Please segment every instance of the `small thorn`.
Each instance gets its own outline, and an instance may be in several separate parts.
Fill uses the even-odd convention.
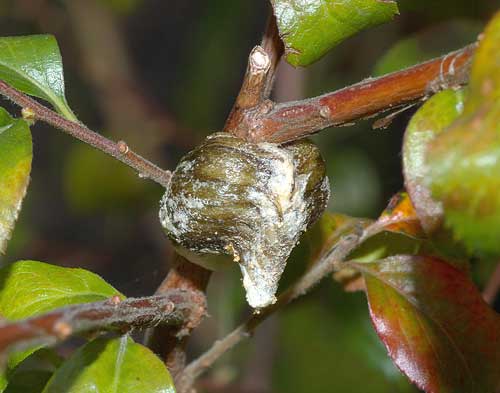
[[[32,109],[28,107],[24,107],[21,111],[22,117],[24,120],[31,124],[34,124],[36,120],[36,115]]]
[[[121,296],[115,295],[108,299],[109,304],[117,306],[115,305],[118,305],[122,301],[120,297]]]
[[[325,119],[329,119],[331,116],[331,111],[329,107],[327,106],[323,106],[320,110],[320,116]]]
[[[71,335],[73,331],[72,327],[66,322],[62,321],[58,321],[55,325],[53,329],[55,334],[60,340],[64,340],[65,339]]]
[[[129,148],[127,144],[123,141],[119,141],[117,144],[119,152],[122,154],[127,154],[129,152]]]

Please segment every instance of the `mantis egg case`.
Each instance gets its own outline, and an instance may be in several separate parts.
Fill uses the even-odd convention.
[[[250,143],[227,133],[215,133],[207,138],[202,144],[182,158],[173,174],[171,181],[161,202],[160,219],[162,225],[178,252],[192,262],[214,270],[223,265],[224,259],[238,263],[242,272],[247,301],[254,308],[262,308],[275,302],[278,284],[289,256],[300,236],[324,211],[329,198],[329,185],[324,162],[317,147],[308,140],[296,141],[282,146],[269,143]]]

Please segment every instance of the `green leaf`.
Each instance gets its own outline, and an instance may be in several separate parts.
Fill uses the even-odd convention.
[[[386,0],[271,0],[281,37],[284,41],[287,61],[294,66],[307,66],[320,58],[332,48],[349,37],[364,29],[384,23],[390,20],[398,11],[397,2]]]
[[[0,107],[0,253],[5,252],[6,247],[21,207],[22,201],[25,195],[29,183],[32,159],[32,142],[30,130],[26,122],[21,119],[12,119],[4,109]]]
[[[432,199],[431,192],[426,184],[427,172],[425,161],[427,147],[432,140],[449,126],[463,113],[465,94],[464,90],[445,90],[435,95],[422,106],[412,118],[406,130],[403,146],[403,167],[405,179],[405,185],[423,226],[427,233],[432,233],[439,227],[442,219],[442,207],[440,203]]]
[[[471,72],[470,83],[467,97],[465,101],[463,113],[446,131],[439,134],[429,145],[426,161],[429,169],[427,180],[434,198],[443,203],[446,224],[451,228],[456,238],[462,240],[471,252],[489,256],[500,256],[500,175],[500,99],[500,13],[498,13],[486,30],[475,56]]]
[[[2,392],[3,393],[8,384],[8,382],[7,378],[6,373],[2,372],[1,374],[0,372],[0,392]]]
[[[116,295],[122,296],[119,292],[97,275],[83,269],[66,268],[35,261],[20,261],[0,269],[0,315],[7,319],[14,320],[30,317],[61,307],[74,304],[101,301]]]
[[[116,295],[123,297],[119,292],[94,273],[82,269],[66,268],[35,261],[20,261],[0,269],[0,316],[10,320],[17,320],[34,316],[63,306],[104,300]],[[26,359],[39,350],[44,345],[36,345],[9,354],[7,365],[8,370],[14,369]],[[0,387],[2,382],[3,375],[0,379]]]
[[[6,386],[5,393],[41,393],[48,381],[56,370],[62,363],[62,358],[58,356],[55,352],[49,349],[43,349],[34,353],[18,364],[11,366],[9,358],[9,367],[6,373],[2,375],[5,380]]]
[[[477,289],[464,272],[439,259],[430,257],[408,256],[396,256],[375,263],[363,264],[350,264],[362,272],[365,278],[371,317],[376,330],[396,365],[416,384],[426,392],[452,393],[457,392],[479,393],[496,392],[500,384],[500,316],[485,303]]]
[[[76,117],[70,109],[65,96],[63,69],[62,60],[56,39],[50,35],[32,35],[34,36],[11,37],[0,37],[0,78],[22,92],[47,100],[63,115],[70,120],[77,121]]]
[[[176,393],[170,374],[162,361],[147,348],[134,342],[126,336],[120,338],[110,339],[103,338],[92,341],[81,348],[67,361],[58,369],[42,393],[87,393],[91,391],[107,393]]]
[[[52,372],[45,370],[28,370],[26,371],[20,371],[16,373],[15,377],[11,380],[9,382],[3,393],[41,393],[53,374]]]

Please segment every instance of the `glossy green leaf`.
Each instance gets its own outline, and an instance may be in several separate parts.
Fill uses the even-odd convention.
[[[50,35],[35,35],[31,36],[9,37],[0,37],[0,78],[10,84],[17,89],[34,96],[47,100],[65,117],[72,120],[77,120],[70,108],[65,97],[65,91],[62,60],[57,43],[54,37]]]
[[[307,66],[320,58],[332,48],[349,37],[364,29],[384,23],[390,20],[398,11],[396,2],[387,0],[271,0],[279,29],[280,35],[284,41],[287,61],[294,66]]]
[[[4,319],[15,320],[31,317],[63,306],[104,300],[116,295],[123,297],[119,292],[94,273],[82,269],[66,268],[35,261],[20,261],[0,269],[0,314]],[[10,381],[10,372],[32,355],[39,352],[43,345],[36,345],[22,350],[9,353],[7,361],[7,370],[0,374],[0,387]],[[33,378],[43,377],[43,373],[30,373]],[[22,387],[22,377],[20,381]]]
[[[445,212],[445,222],[453,231],[455,237],[463,241],[470,251],[487,255],[500,256],[500,175],[500,12],[488,26],[477,50],[472,67],[469,89],[463,113],[448,129],[437,136],[429,145],[427,154],[428,178],[433,197],[442,202]]]
[[[64,306],[75,304],[105,300],[116,295],[122,296],[119,292],[97,275],[83,269],[71,268],[66,268],[35,261],[20,261],[0,269],[0,315],[7,319],[14,320],[30,317]]]
[[[111,393],[174,393],[175,389],[169,373],[163,362],[147,348],[134,342],[126,336],[113,339],[97,339],[82,347],[67,361],[58,369],[42,393],[86,393],[90,392]]]
[[[403,146],[403,166],[406,188],[424,228],[429,233],[435,231],[440,225],[443,213],[441,203],[432,199],[431,192],[426,184],[427,170],[425,159],[427,147],[432,140],[449,126],[463,113],[465,94],[464,90],[445,90],[435,95],[422,106],[412,118],[406,130]]]
[[[29,183],[32,159],[32,142],[30,130],[26,122],[21,119],[12,119],[4,109],[0,107],[0,253],[5,252],[6,247],[21,207],[22,201],[25,195]]]
[[[362,272],[365,278],[371,317],[376,330],[396,365],[415,383],[426,392],[452,393],[459,392],[475,393],[496,392],[500,386],[500,316],[485,303],[477,289],[464,272],[441,260],[429,257],[407,256],[395,256],[378,262],[366,264],[351,264]]]

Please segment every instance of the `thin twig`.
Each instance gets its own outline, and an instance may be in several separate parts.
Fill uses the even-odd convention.
[[[186,361],[186,356],[185,351],[191,331],[198,326],[207,313],[207,303],[205,293],[211,272],[200,266],[191,263],[176,253],[175,265],[170,270],[167,276],[157,290],[156,294],[160,294],[167,293],[175,289],[184,291],[190,294],[192,301],[191,306],[190,317],[184,320],[182,324],[175,326],[162,326],[148,332],[146,339],[148,346],[163,358],[167,367],[175,380],[179,373],[184,369]]]
[[[170,172],[164,170],[132,151],[125,142],[121,141],[116,143],[91,130],[82,124],[68,120],[52,110],[44,106],[35,100],[17,90],[5,82],[0,79],[0,93],[11,100],[19,106],[33,114],[35,120],[39,120],[51,125],[105,153],[124,163],[137,171],[141,177],[150,179],[165,187],[168,185],[171,176]]]
[[[267,74],[267,79],[264,85],[263,98],[266,99],[270,96],[273,85],[273,81],[276,70],[284,53],[284,44],[280,38],[275,15],[271,9],[266,29],[262,39],[261,46],[268,55],[270,62],[269,72]]]
[[[199,324],[206,313],[206,301],[205,292],[210,276],[210,272],[203,268],[192,264],[178,256],[179,262],[169,273],[156,293],[160,293],[171,288],[183,288],[191,292],[199,299],[197,311],[192,314],[193,318],[181,327],[156,329],[149,337],[150,344],[165,360],[167,366],[175,379],[184,369],[186,356],[185,350],[191,331]],[[272,86],[275,71],[283,52],[283,45],[279,37],[274,16],[271,12],[261,44],[253,49],[250,55],[246,74],[243,81],[241,89],[226,123],[225,130],[231,132],[232,124],[239,124],[241,117],[252,116],[263,111],[268,111],[267,102]]]
[[[142,298],[131,298],[122,300],[117,296],[101,302],[82,304],[59,309],[43,315],[23,320],[7,323],[0,326],[0,352],[4,357],[7,352],[15,350],[21,350],[38,345],[53,345],[64,340],[73,335],[89,332],[112,331],[126,331],[136,328],[144,328],[162,325],[181,325],[185,319],[188,319],[192,306],[192,299],[189,293],[181,290],[172,290],[162,295]]]
[[[477,45],[473,44],[462,49],[404,70],[396,72],[374,79],[367,79],[359,83],[343,89],[317,97],[304,100],[279,104],[268,103],[268,112],[260,111],[257,115],[238,118],[241,122],[232,125],[231,130],[235,135],[245,135],[246,139],[257,142],[262,141],[282,143],[302,138],[322,130],[328,127],[346,125],[353,121],[368,117],[387,110],[406,105],[419,100],[445,88],[454,88],[467,84],[472,58]]]
[[[500,292],[500,262],[496,267],[484,289],[482,293],[483,298],[487,303],[491,305],[495,302],[496,298]]]
[[[247,68],[239,94],[225,124],[224,130],[246,139],[248,130],[240,127],[240,123],[250,123],[272,109],[272,103],[269,99],[274,79],[274,75],[280,59],[284,51],[284,47],[279,35],[275,17],[271,12],[261,44],[253,48],[250,54]]]
[[[331,274],[339,263],[343,261],[360,243],[361,239],[361,233],[354,233],[344,237],[327,253],[303,276],[293,285],[280,295],[277,302],[255,314],[245,322],[221,340],[215,342],[213,346],[206,352],[186,367],[183,374],[178,378],[177,387],[178,392],[183,393],[189,392],[195,380],[217,361],[221,356],[242,341],[250,336],[260,323],[293,300],[309,291],[325,277]],[[359,232],[362,232],[361,227]]]

